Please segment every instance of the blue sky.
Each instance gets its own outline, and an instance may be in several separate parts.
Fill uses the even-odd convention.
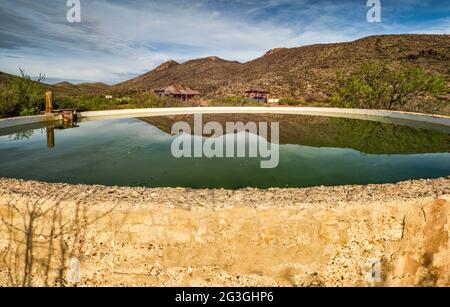
[[[225,59],[244,62],[257,58],[270,49],[278,47],[292,47],[317,43],[328,43],[349,41],[374,34],[434,33],[439,34],[450,34],[450,0],[437,1],[417,0],[380,0],[382,9],[382,23],[367,23],[367,0],[314,1],[304,0],[129,0],[81,0],[81,23],[67,23],[67,0],[0,0],[0,71],[17,74],[18,67],[22,67],[31,75],[46,74],[49,83],[61,80],[114,83],[128,79],[148,71],[165,61],[171,59],[181,62],[191,59],[215,55]]]

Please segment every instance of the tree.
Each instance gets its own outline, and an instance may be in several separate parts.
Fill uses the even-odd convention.
[[[423,68],[404,68],[397,70],[393,70],[384,65],[372,64],[365,64],[349,76],[345,76],[340,70],[337,74],[337,85],[332,100],[333,104],[340,107],[355,108],[378,108],[391,110],[392,109],[404,109],[408,104],[442,94],[446,88],[446,84],[444,80],[441,76],[425,72]]]

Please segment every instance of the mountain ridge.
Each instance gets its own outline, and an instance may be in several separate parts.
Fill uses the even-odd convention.
[[[242,96],[246,89],[256,86],[269,90],[272,94],[281,98],[297,98],[307,100],[318,100],[328,98],[331,94],[331,89],[336,79],[336,71],[341,70],[347,73],[354,71],[361,65],[369,62],[382,63],[395,67],[422,67],[431,72],[441,74],[450,80],[450,35],[431,35],[410,34],[406,35],[383,35],[366,37],[351,42],[324,44],[318,44],[289,48],[273,48],[260,57],[244,63],[222,59],[214,56],[189,60],[180,64],[170,66],[163,70],[157,68],[135,78],[113,85],[111,89],[118,92],[127,92],[146,91],[176,83],[182,83],[201,92],[205,98],[224,96]]]

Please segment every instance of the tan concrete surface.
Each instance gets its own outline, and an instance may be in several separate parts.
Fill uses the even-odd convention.
[[[450,177],[445,179],[410,181],[397,184],[360,186],[324,187],[302,189],[238,190],[207,190],[128,188],[40,183],[6,179],[0,179],[0,286],[12,285],[145,286],[379,286],[450,286],[449,220],[450,216]],[[74,266],[67,263],[70,258],[79,260],[81,265],[79,282],[74,276]],[[379,260],[381,280],[368,278],[368,272],[377,276],[371,265]]]
[[[96,120],[122,118],[158,116],[202,113],[200,114],[220,114],[233,113],[256,114],[292,114],[321,116],[338,117],[389,122],[397,121],[412,122],[420,122],[430,124],[446,126],[450,126],[450,117],[441,115],[423,114],[398,111],[355,109],[325,108],[311,107],[192,107],[184,108],[160,108],[99,111],[83,112],[79,114],[80,119],[85,120]],[[48,115],[41,115],[37,116],[31,116],[0,119],[0,129],[53,121],[62,119],[58,116]]]
[[[57,115],[39,115],[35,116],[27,116],[10,118],[0,119],[0,129],[16,127],[25,125],[29,125],[49,122],[61,120],[61,116]]]

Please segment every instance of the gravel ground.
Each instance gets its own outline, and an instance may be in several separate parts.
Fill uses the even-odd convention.
[[[398,202],[412,200],[420,198],[436,198],[446,195],[450,195],[450,177],[437,179],[404,181],[396,184],[354,185],[330,187],[318,187],[295,189],[273,189],[261,190],[252,188],[236,190],[213,189],[215,190],[201,189],[197,190],[182,188],[148,188],[110,187],[95,185],[78,185],[47,183],[9,179],[0,179],[0,196],[4,199],[16,194],[33,197],[62,198],[70,198],[72,194],[76,199],[97,203],[114,203],[122,209],[130,209],[129,204],[136,208],[191,208],[195,207],[208,208],[249,207],[253,208],[276,207],[292,207],[318,205],[328,208],[336,206],[335,204],[381,202]]]

